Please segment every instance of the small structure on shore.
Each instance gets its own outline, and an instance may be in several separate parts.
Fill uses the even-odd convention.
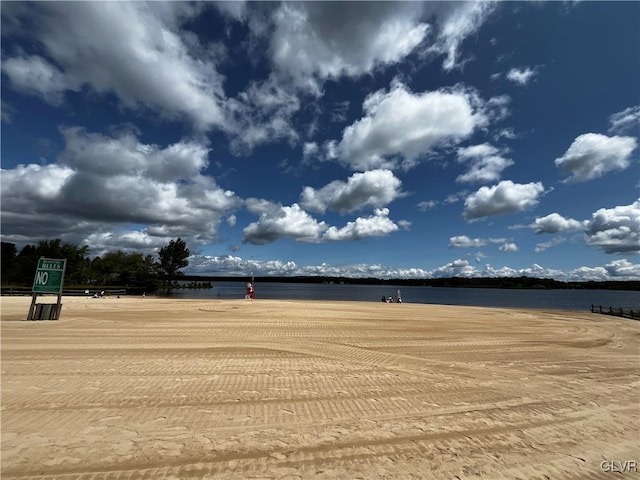
[[[640,310],[626,309],[621,307],[617,308],[610,306],[607,308],[600,305],[597,306],[592,304],[591,307],[591,312],[620,317],[637,320],[640,320]]]

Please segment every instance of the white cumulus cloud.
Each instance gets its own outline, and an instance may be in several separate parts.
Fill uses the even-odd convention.
[[[511,242],[506,242],[508,243],[505,243],[499,247],[499,250],[506,253],[511,253],[516,252],[519,250],[517,245],[515,243]]]
[[[614,278],[619,277],[635,279],[640,279],[640,263],[633,263],[625,259],[619,259],[605,265],[604,267],[609,275]]]
[[[297,87],[316,94],[321,92],[324,81],[344,76],[353,77],[364,75],[403,61],[412,53],[439,55],[444,55],[443,68],[449,70],[459,67],[467,60],[461,60],[463,41],[477,32],[496,6],[496,2],[485,1],[481,2],[376,2],[364,4],[357,2],[314,2],[284,3],[274,10],[269,19],[275,31],[267,38],[271,63],[280,76],[291,78]],[[253,20],[248,22],[256,35],[266,37],[265,32],[270,30],[265,23]]]
[[[607,253],[619,254],[640,253],[640,199],[629,205],[618,206],[609,209],[602,208],[593,213],[591,218],[586,224],[587,243]]]
[[[220,220],[241,205],[234,192],[219,187],[212,178],[200,173],[206,168],[209,151],[208,146],[192,141],[182,141],[164,147],[141,143],[133,132],[125,131],[109,136],[88,132],[76,127],[61,129],[66,145],[56,164],[43,165],[20,165],[12,169],[2,170],[2,187],[3,227],[32,241],[40,239],[44,235],[76,242],[83,238],[102,239],[99,247],[111,239],[117,247],[122,237],[104,234],[129,225],[146,225],[145,234],[164,238],[179,235],[191,241],[202,243],[215,240]]]
[[[528,226],[537,234],[546,233],[551,233],[551,234],[584,229],[585,223],[580,221],[564,217],[557,213],[552,213],[544,217],[536,218],[534,222]]]
[[[376,67],[394,64],[404,59],[424,40],[428,30],[428,25],[420,21],[421,9],[420,4],[376,2],[364,5],[356,2],[298,2],[300,3],[282,3],[273,16],[275,28],[270,40],[270,54],[272,62],[280,74],[290,76],[298,87],[319,95],[324,80],[347,76],[353,77],[372,72]]]
[[[399,82],[395,82],[389,91],[380,90],[368,96],[363,103],[365,115],[344,130],[342,138],[337,147],[337,155],[341,163],[355,170],[367,170],[377,168],[391,168],[401,163],[406,167],[412,166],[418,158],[436,147],[461,140],[469,136],[477,126],[486,122],[485,116],[479,109],[479,100],[474,93],[460,89],[445,89],[413,94],[406,86]]]
[[[208,155],[211,149],[200,143],[189,141],[178,142],[163,148],[156,145],[143,144],[138,140],[135,130],[123,130],[111,136],[88,132],[78,127],[62,127],[61,132],[65,141],[65,148],[59,158],[60,163],[70,166],[87,174],[114,176],[118,175],[133,176],[139,175],[159,181],[168,181],[194,177],[208,166]]]
[[[465,235],[455,236],[449,238],[449,248],[477,248],[485,246],[488,244],[488,240],[477,238],[473,239]]]
[[[536,74],[536,70],[529,67],[525,67],[523,68],[513,68],[506,73],[506,78],[514,83],[521,86],[525,86],[533,79]]]
[[[457,259],[455,260],[436,268],[431,273],[431,277],[470,277],[479,276],[480,273],[478,269],[469,263],[469,261],[462,259]]]
[[[544,192],[544,187],[541,182],[533,182],[526,184],[518,184],[509,180],[505,180],[496,185],[490,187],[484,186],[477,191],[466,198],[463,214],[464,219],[471,221],[490,216],[520,212],[535,207],[538,203],[539,196]]]
[[[165,238],[158,236],[150,235],[147,231],[141,230],[133,230],[135,231],[111,232],[98,232],[92,233],[85,237],[81,243],[88,246],[91,252],[97,255],[103,255],[108,252],[116,250],[133,253],[158,251],[166,242]]]
[[[635,264],[624,259],[614,261],[603,266],[581,266],[568,271],[548,268],[538,264],[522,268],[515,268],[504,266],[497,268],[487,264],[482,268],[473,267],[468,260],[458,259],[434,268],[430,270],[418,267],[406,268],[389,266],[381,264],[344,264],[338,265],[327,263],[299,265],[292,261],[280,260],[257,260],[228,255],[215,256],[193,255],[189,258],[187,273],[215,275],[232,275],[244,277],[253,275],[262,276],[276,275],[289,276],[342,276],[354,278],[414,278],[467,277],[517,277],[524,276],[542,278],[552,278],[569,281],[610,280],[637,280],[640,276],[640,264]]]
[[[568,183],[582,182],[598,178],[611,171],[623,170],[629,167],[631,154],[638,144],[634,137],[626,137],[616,136],[610,137],[601,134],[587,133],[577,137],[563,156],[555,159],[556,166],[569,175],[563,182]]]
[[[254,199],[248,199],[245,204],[250,212],[260,215],[259,219],[243,229],[243,243],[249,243],[259,245],[270,243],[286,238],[302,242],[313,243],[358,240],[363,238],[384,236],[396,231],[401,228],[388,218],[389,212],[388,208],[376,208],[372,216],[356,218],[343,227],[328,226],[324,221],[320,222],[307,213],[296,203],[290,206],[285,206],[264,200]],[[408,228],[410,222],[403,222],[403,228]]]
[[[194,36],[183,36],[179,25],[197,12],[199,6],[180,2],[173,4],[130,2],[43,2],[31,4],[31,8],[21,12],[27,19],[17,17],[12,20],[31,30],[35,41],[60,68],[43,58],[11,56],[3,60],[3,69],[18,88],[38,94],[49,101],[59,102],[64,92],[86,86],[98,93],[112,93],[128,108],[137,109],[141,106],[155,110],[168,117],[182,116],[190,119],[199,127],[224,126],[222,76],[216,71],[216,49],[200,45]]]
[[[77,90],[76,86],[71,85],[65,80],[64,75],[60,70],[45,59],[39,56],[32,55],[25,57],[20,56],[8,58],[2,62],[2,69],[6,74],[10,80],[11,84],[18,90],[28,93],[34,94],[39,96],[52,105],[61,105],[66,89]]]
[[[332,226],[323,234],[323,240],[328,241],[333,241],[356,240],[369,237],[378,237],[387,235],[400,229],[395,223],[388,218],[389,212],[388,208],[383,208],[374,210],[374,214],[368,217],[359,217],[354,221],[339,229]]]
[[[328,228],[324,222],[319,222],[308,214],[296,203],[290,206],[282,206],[267,202],[255,201],[248,208],[254,213],[260,212],[260,218],[243,229],[243,243],[261,245],[274,242],[282,238],[290,238],[297,241],[310,242],[319,242],[320,235]]]
[[[1,170],[2,175],[3,213],[12,211],[10,207],[15,206],[16,213],[20,213],[19,205],[24,202],[25,206],[33,202],[45,207],[47,203],[56,199],[67,181],[74,174],[74,170],[63,165],[51,164],[43,166],[32,164],[27,165],[19,165],[12,169],[5,169]]]
[[[465,235],[460,235],[458,236],[454,236],[449,238],[448,246],[451,248],[478,248],[486,246],[491,243],[493,244],[506,242],[506,238],[471,238]]]
[[[485,144],[475,145],[458,149],[457,154],[457,162],[468,165],[468,171],[460,175],[456,178],[456,182],[463,183],[488,183],[500,180],[501,174],[504,169],[514,164],[512,160],[502,156],[497,148],[489,144]]]
[[[304,187],[301,197],[300,205],[307,210],[324,213],[328,208],[342,213],[346,213],[361,209],[366,206],[383,207],[402,195],[401,188],[401,181],[389,170],[378,169],[352,175],[346,182],[336,180],[317,190],[311,187]]]

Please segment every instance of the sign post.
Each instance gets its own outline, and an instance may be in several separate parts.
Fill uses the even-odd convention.
[[[32,300],[27,319],[32,320],[47,319],[58,320],[61,312],[61,302],[63,283],[66,266],[66,259],[51,259],[43,257],[39,259],[32,289]],[[57,304],[36,304],[37,294],[57,294]]]

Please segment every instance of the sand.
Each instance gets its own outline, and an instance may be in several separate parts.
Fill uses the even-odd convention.
[[[550,479],[639,478],[633,467],[640,462],[640,322],[583,312],[352,302],[258,300],[173,300],[152,298],[94,298],[66,297],[60,321],[24,322],[31,298],[1,298],[2,381],[1,414],[2,479],[125,479],[188,478],[235,479],[457,479]]]

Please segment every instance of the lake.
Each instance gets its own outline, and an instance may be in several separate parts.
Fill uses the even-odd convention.
[[[548,290],[526,289],[462,288],[378,285],[324,284],[289,283],[257,283],[256,284],[256,299],[326,300],[361,301],[381,302],[381,297],[396,296],[399,288],[404,303],[441,304],[498,307],[543,308],[577,310],[590,310],[592,304],[640,310],[640,293],[636,291],[598,290]],[[171,291],[170,296],[174,298],[236,298],[244,298],[246,281],[242,282],[215,282],[213,289],[180,289]]]

